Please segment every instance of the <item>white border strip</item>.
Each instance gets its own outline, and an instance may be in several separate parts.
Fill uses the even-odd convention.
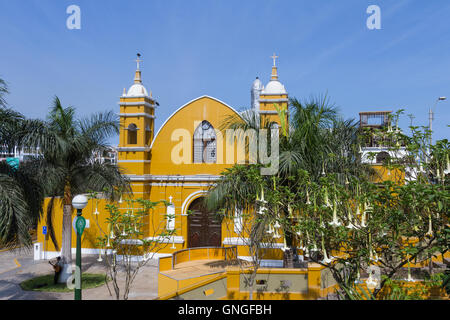
[[[155,116],[147,114],[148,113],[119,113],[118,115],[121,117],[144,117],[152,119],[155,119]]]
[[[202,195],[207,194],[207,191],[203,190],[202,190],[191,193],[186,199],[185,199],[181,207],[181,215],[183,216],[187,215],[187,209],[191,202],[197,198],[201,197]]]
[[[153,105],[147,102],[119,102],[117,103],[121,106],[142,106],[142,105],[147,107],[154,108],[155,108],[155,105]]]

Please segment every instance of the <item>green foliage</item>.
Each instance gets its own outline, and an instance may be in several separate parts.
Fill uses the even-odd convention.
[[[354,285],[356,286],[347,287],[343,287],[342,291],[344,292],[343,294],[340,290],[336,290],[341,300],[376,300],[375,296],[373,294],[369,289],[365,288],[358,283]]]
[[[21,282],[20,287],[24,290],[28,291],[51,292],[73,292],[73,289],[69,289],[66,283],[60,283],[54,284],[54,274],[40,276]],[[85,289],[95,288],[104,285],[106,282],[106,278],[107,278],[105,274],[98,274],[82,273],[82,288]]]
[[[39,180],[32,174],[28,164],[21,163],[18,168],[13,168],[5,162],[1,162],[0,168],[0,247],[14,247],[19,246],[32,247],[32,240],[30,234],[30,230],[35,227],[42,214],[42,208],[44,193],[43,187]],[[5,106],[7,105],[4,95],[8,92],[6,82],[0,78],[0,147],[13,154],[15,146],[21,146],[25,136],[26,130],[34,125],[33,121],[26,120],[21,114]]]
[[[102,236],[98,237],[98,245],[105,249],[112,249],[114,254],[129,255],[146,254],[160,250],[164,246],[163,242],[175,234],[175,231],[164,228],[164,224],[165,220],[157,227],[153,230],[153,238],[148,240],[144,229],[148,224],[149,219],[153,219],[151,213],[158,204],[163,203],[167,206],[168,202],[153,202],[149,200],[141,199],[129,199],[124,202],[128,205],[126,210],[120,210],[116,204],[107,204],[106,209],[110,216],[106,218],[107,226],[107,230],[101,230]],[[172,219],[173,217],[165,215],[167,219]]]
[[[43,196],[43,189],[39,183],[34,177],[30,176],[26,164],[21,164],[18,169],[14,169],[4,162],[0,162],[0,246],[13,247],[19,245],[30,247],[33,243],[30,234],[30,230],[36,226],[39,218],[42,214]]]
[[[115,204],[107,204],[106,209],[110,215],[106,218],[106,223],[107,229],[103,230],[97,220],[97,225],[101,234],[97,239],[97,246],[103,250],[107,269],[107,273],[111,280],[115,294],[116,300],[121,298],[120,292],[123,292],[122,298],[126,300],[131,286],[139,270],[158,252],[169,244],[169,239],[175,235],[176,231],[167,229],[165,219],[154,219],[154,211],[155,207],[162,203],[166,206],[170,205],[167,201],[155,202],[143,199],[126,199],[121,206],[125,206],[124,210],[120,208]],[[122,289],[119,287],[118,278],[119,273],[124,273],[125,282]],[[149,221],[159,221],[159,224],[152,224],[153,229],[149,229]],[[90,197],[95,199],[97,193],[91,193]],[[175,218],[171,215],[165,215],[166,219]]]
[[[442,277],[442,287],[445,289],[446,293],[450,295],[450,268],[448,265],[445,271],[445,272]]]
[[[266,230],[270,231],[274,223],[280,223],[287,245],[301,247],[308,258],[329,268],[347,298],[355,297],[354,284],[360,271],[376,263],[388,276],[373,293],[374,298],[384,285],[402,268],[411,262],[423,261],[436,252],[444,252],[449,249],[448,216],[449,191],[448,180],[450,169],[448,140],[442,140],[430,147],[428,143],[429,131],[411,126],[412,136],[405,135],[396,125],[394,130],[390,124],[393,120],[397,125],[402,109],[392,115],[388,126],[366,132],[359,130],[354,122],[340,120],[334,107],[329,105],[327,97],[304,102],[291,99],[291,127],[287,135],[280,138],[280,171],[273,177],[261,176],[258,165],[237,165],[227,170],[219,182],[210,190],[207,201],[210,208],[221,209],[228,218],[233,218],[236,206],[252,213],[255,220],[266,224]],[[385,160],[382,168],[392,174],[390,180],[379,182],[374,171],[361,162],[360,145],[367,143],[369,138],[389,149],[389,156]],[[264,215],[258,214],[261,200],[264,196]],[[234,123],[233,128],[247,128],[250,124]],[[394,290],[394,297],[402,296],[400,291]]]

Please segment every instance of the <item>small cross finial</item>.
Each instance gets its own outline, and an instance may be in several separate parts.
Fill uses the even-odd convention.
[[[141,55],[140,53],[137,53],[137,59],[135,60],[137,63],[137,70],[140,70],[140,62],[141,62],[144,60],[140,59]]]
[[[172,201],[173,197],[171,196],[169,196],[169,202],[172,203]]]
[[[277,54],[274,53],[273,56],[270,57],[273,59],[273,66],[276,66],[276,59],[280,57],[275,55]]]

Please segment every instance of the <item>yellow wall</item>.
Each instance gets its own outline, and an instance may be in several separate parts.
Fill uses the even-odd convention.
[[[259,300],[274,300],[278,299],[289,300],[300,300],[317,299],[335,291],[336,287],[335,281],[330,281],[325,267],[312,263],[305,269],[297,269],[261,268],[257,270],[256,280],[265,280],[268,286],[266,289],[259,288],[257,284],[254,293],[254,299]],[[217,298],[236,300],[244,300],[249,299],[249,292],[246,288],[244,279],[246,275],[250,273],[251,269],[245,270],[231,267],[218,274],[204,274],[193,278],[179,279],[177,280],[168,276],[165,272],[172,269],[172,257],[160,259],[158,282],[158,293],[159,299],[165,300],[180,297],[184,299],[191,299],[196,298],[207,299],[205,294],[198,295],[197,291],[205,293],[209,291],[214,292],[217,288],[217,282],[224,280],[221,286],[226,286],[226,291],[223,291],[223,296]],[[206,258],[207,254],[206,249],[196,249],[191,252],[190,257],[196,259],[201,257]],[[280,283],[287,280],[291,283],[290,289],[282,290],[278,290]],[[189,260],[189,255],[180,252],[175,254],[184,262]],[[198,256],[193,257],[195,251]]]
[[[221,126],[227,117],[237,115],[235,111],[221,102],[209,97],[202,97],[184,106],[175,113],[165,124],[158,133],[152,146],[152,160],[150,168],[152,175],[198,175],[202,174],[213,175],[220,175],[226,168],[230,167],[236,162],[237,156],[236,151],[233,161],[228,164],[226,162],[225,151],[232,147],[225,141],[226,133],[223,133],[222,153],[223,157],[219,157],[220,152],[218,149],[217,156],[218,164],[193,163],[193,152],[191,152],[189,159],[189,163],[175,164],[171,159],[171,152],[180,142],[176,133],[186,129],[189,139],[188,143],[193,151],[192,140],[196,127],[204,120],[208,120],[215,129],[219,130]],[[175,134],[173,139],[171,134]]]
[[[104,230],[106,230],[106,219],[109,215],[105,209],[105,207],[108,202],[104,199],[100,199],[96,200],[89,200],[87,207],[83,211],[83,217],[89,221],[89,228],[85,229],[82,235],[82,248],[97,248],[96,241],[97,243],[97,237],[101,234],[99,226]],[[55,201],[52,221],[60,251],[61,249],[62,221],[63,217],[62,202],[60,198]],[[44,215],[43,219],[38,223],[37,241],[42,243],[42,249],[46,251],[56,251],[55,245],[54,245],[49,233],[45,237],[42,232],[44,226],[48,226],[47,215]],[[72,248],[76,248],[76,234],[72,227]],[[48,197],[44,202],[44,211],[45,213],[50,199]],[[94,214],[96,205],[100,214],[96,215]],[[72,210],[72,221],[76,214],[76,210]]]

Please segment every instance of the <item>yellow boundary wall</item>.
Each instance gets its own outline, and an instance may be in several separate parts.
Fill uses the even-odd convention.
[[[189,278],[175,279],[163,271],[174,270],[177,264],[189,261],[209,259],[235,258],[232,249],[236,252],[236,248],[193,248],[176,252],[172,256],[159,258],[158,295],[160,300],[165,300],[179,298],[190,299],[197,298],[208,299],[208,296],[218,299],[245,300],[249,298],[249,291],[243,283],[243,277],[253,271],[249,269],[229,268],[224,271],[215,272]],[[300,269],[268,268],[261,268],[257,270],[255,281],[260,282],[255,285],[254,299],[261,300],[311,300],[323,297],[330,293],[334,292],[337,286],[326,268],[318,264],[310,263],[308,268]],[[290,284],[289,289],[283,290],[282,284]]]

